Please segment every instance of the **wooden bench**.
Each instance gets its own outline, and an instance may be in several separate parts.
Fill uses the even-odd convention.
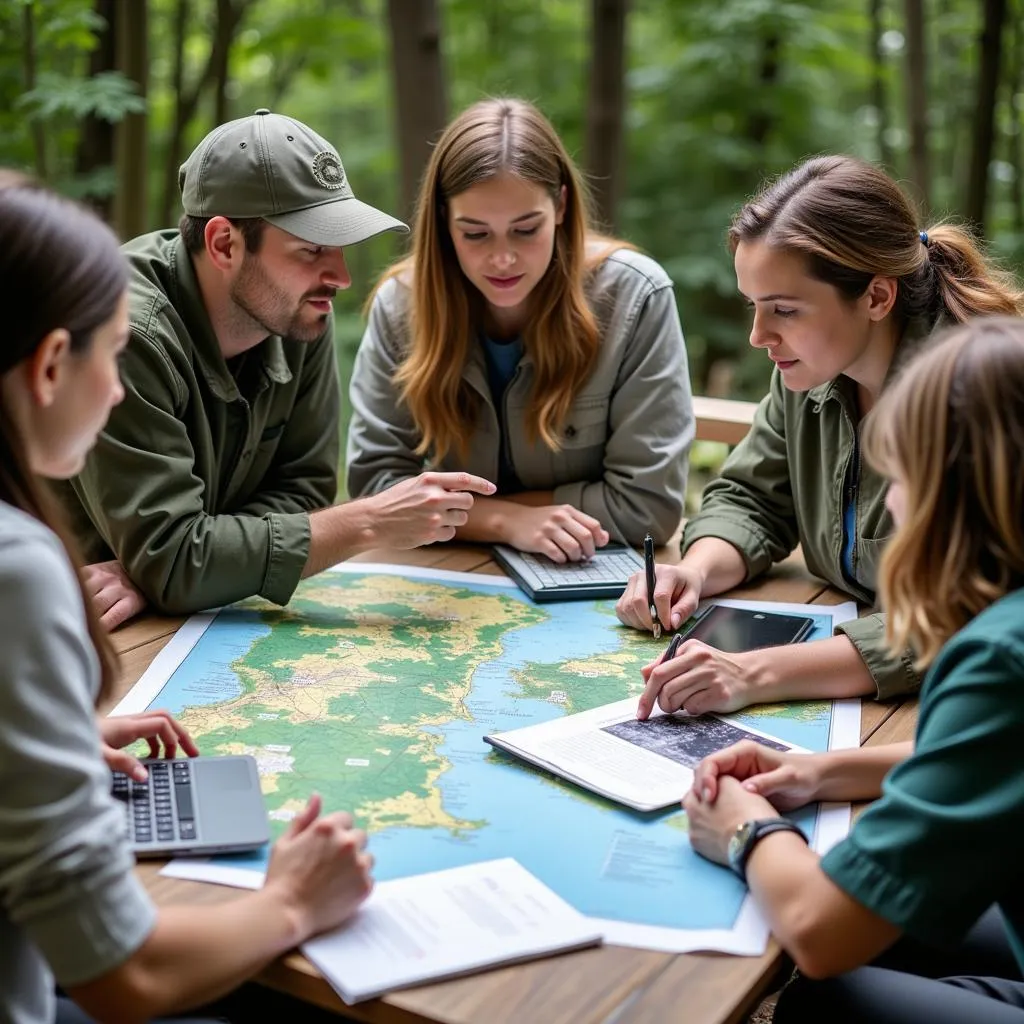
[[[730,445],[735,445],[744,438],[750,427],[757,407],[756,403],[698,396],[694,396],[693,403],[696,416],[696,436],[698,440],[723,442]]]

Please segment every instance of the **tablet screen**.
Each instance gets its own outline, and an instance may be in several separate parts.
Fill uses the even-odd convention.
[[[706,613],[688,630],[684,632],[685,639],[697,639],[723,652],[736,653],[760,648],[784,645],[804,639],[813,627],[813,619],[801,616],[751,610],[713,604]]]

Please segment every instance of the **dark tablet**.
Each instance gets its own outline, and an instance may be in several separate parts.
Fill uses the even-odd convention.
[[[811,617],[746,609],[712,604],[687,628],[681,631],[684,640],[697,639],[723,652],[734,653],[794,643],[804,640],[813,629],[814,621]]]

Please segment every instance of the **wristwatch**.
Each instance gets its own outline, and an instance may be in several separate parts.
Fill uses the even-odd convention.
[[[796,833],[807,843],[807,837],[797,825],[783,817],[749,820],[739,825],[728,843],[727,854],[728,866],[746,883],[746,863],[757,842],[769,834],[779,831],[790,831]]]

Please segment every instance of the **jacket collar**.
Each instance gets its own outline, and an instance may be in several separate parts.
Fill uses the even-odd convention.
[[[199,367],[214,396],[225,402],[240,400],[242,396],[221,351],[202,297],[191,258],[180,234],[173,244],[171,255],[175,308],[179,314],[190,336]],[[292,379],[292,373],[285,356],[283,341],[278,335],[271,335],[250,351],[261,359],[261,368],[266,379],[283,385]]]

